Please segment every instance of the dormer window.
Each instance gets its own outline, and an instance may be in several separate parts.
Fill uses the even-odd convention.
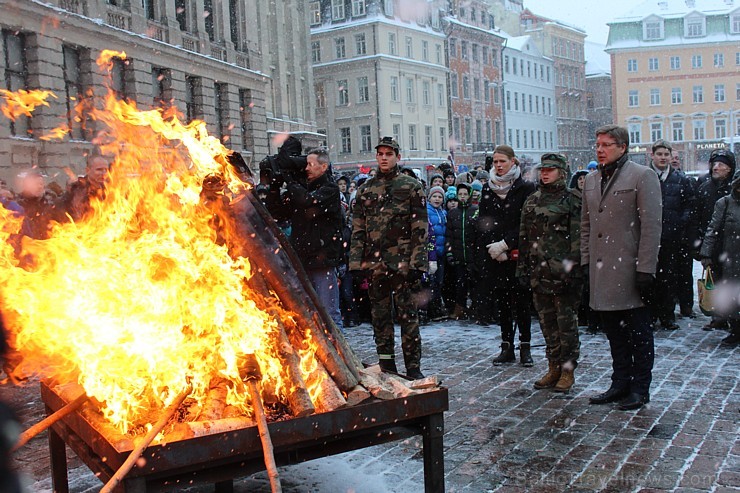
[[[740,34],[740,11],[736,11],[730,15],[730,32],[734,34]]]
[[[700,37],[705,36],[706,32],[706,20],[704,16],[700,15],[693,15],[687,16],[684,20],[684,33],[685,37]]]
[[[643,36],[644,40],[660,40],[664,38],[664,23],[662,19],[656,16],[651,17],[643,21]]]

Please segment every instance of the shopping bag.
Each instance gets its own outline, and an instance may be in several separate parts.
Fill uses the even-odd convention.
[[[701,279],[697,279],[699,305],[701,312],[705,315],[709,316],[713,315],[715,309],[713,296],[715,287],[712,274],[711,267],[707,267],[704,271]]]

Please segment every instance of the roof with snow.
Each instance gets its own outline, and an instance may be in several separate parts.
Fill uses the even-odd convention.
[[[682,17],[691,12],[698,12],[708,15],[716,15],[727,14],[740,8],[740,4],[732,0],[700,0],[696,1],[686,0],[647,0],[625,14],[614,19],[610,24],[615,23],[640,21],[645,18],[651,15],[656,15],[665,18],[675,18]]]
[[[584,49],[586,61],[585,72],[586,77],[603,76],[611,76],[611,62],[610,55],[604,51],[605,47],[604,44],[587,41],[584,44]]]

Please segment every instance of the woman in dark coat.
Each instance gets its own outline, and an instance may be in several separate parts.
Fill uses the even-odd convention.
[[[531,329],[530,305],[532,297],[530,289],[519,285],[515,277],[520,221],[523,205],[529,195],[535,191],[535,185],[522,179],[519,165],[512,148],[506,144],[495,147],[493,155],[493,168],[488,182],[483,186],[475,226],[474,248],[477,265],[480,269],[481,281],[479,286],[482,306],[485,312],[480,316],[483,322],[490,321],[490,307],[495,303],[498,310],[502,341],[502,351],[493,361],[494,366],[515,361],[514,350],[514,339],[515,333],[514,316],[520,333],[520,357],[522,365],[531,366],[532,360],[530,351]]]

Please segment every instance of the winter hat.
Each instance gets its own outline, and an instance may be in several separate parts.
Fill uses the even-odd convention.
[[[431,185],[436,178],[438,178],[444,181],[443,175],[442,175],[438,173],[434,173],[436,174],[432,174],[429,179],[429,184]]]
[[[478,181],[476,181],[472,183],[471,186],[474,191],[478,191],[478,192],[482,191],[482,187],[483,185]]]
[[[467,184],[471,184],[474,180],[474,178],[472,174],[468,172],[465,172],[458,175],[457,176],[455,181],[455,185],[458,186],[462,183]]]
[[[442,195],[443,199],[445,196],[445,192],[443,188],[439,186],[434,186],[429,189],[427,197],[429,200],[434,193],[438,193]]]
[[[487,181],[490,179],[490,175],[487,171],[483,170],[479,170],[476,175],[476,179],[482,181]]]
[[[598,168],[598,165],[596,161],[590,161],[588,165],[587,166],[587,170],[594,170]]]
[[[457,199],[457,188],[453,186],[449,186],[446,192],[445,193],[445,201],[447,201],[451,199]]]
[[[734,170],[736,165],[735,158],[731,151],[724,149],[718,149],[711,152],[709,160],[710,164],[716,162],[721,162],[727,165]]]
[[[569,183],[569,188],[573,189],[577,189],[578,180],[580,176],[584,176],[588,174],[588,170],[578,170],[573,174]]]
[[[555,168],[565,170],[567,171],[568,167],[567,161],[566,157],[561,154],[557,153],[546,153],[541,156],[541,164],[538,166],[541,168]]]
[[[469,192],[467,193],[470,194],[472,193],[472,188],[470,184],[466,183],[461,183],[456,186],[458,192],[461,189],[465,189]]]

